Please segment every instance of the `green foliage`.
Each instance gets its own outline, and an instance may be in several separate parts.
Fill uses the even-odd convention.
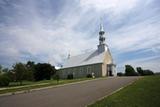
[[[30,81],[34,81],[33,71],[29,70],[27,70],[24,74],[24,80]]]
[[[154,75],[153,71],[149,70],[144,70],[140,67],[138,67],[136,68],[138,73],[142,76],[149,75]]]
[[[86,78],[87,77],[88,78],[92,78],[92,75],[91,74],[87,74]]]
[[[149,75],[154,75],[153,71],[149,70],[143,70],[143,72],[144,76]]]
[[[140,67],[138,67],[136,68],[138,73],[141,75],[143,75],[143,69]]]
[[[13,67],[13,71],[15,75],[15,80],[20,82],[20,86],[21,85],[23,80],[25,80],[25,74],[27,71],[27,69],[23,63],[16,63]]]
[[[34,77],[36,81],[42,80],[47,79],[45,80],[50,80],[52,75],[53,74],[55,74],[52,72],[55,72],[54,66],[53,68],[50,64],[46,63],[37,63],[39,64],[35,65],[35,68]]]
[[[56,71],[55,67],[50,65],[51,64],[44,63],[40,63],[36,64],[32,61],[29,61],[25,64],[20,62],[15,64],[15,65],[12,66],[12,70],[7,69],[9,68],[3,68],[0,64],[0,75],[4,74],[12,81],[20,82],[20,85],[22,85],[22,81],[26,80],[27,81],[32,81],[36,80],[37,81],[47,79],[45,80],[49,80],[50,79],[52,75],[54,75]]]
[[[0,86],[8,86],[10,81],[9,77],[8,76],[3,74],[4,75],[0,75]]]
[[[5,72],[4,75],[6,75],[10,80],[12,83],[15,79],[15,76],[13,72],[11,71],[7,71],[9,72]]]
[[[4,72],[9,72],[9,69],[7,68],[5,68],[1,71]]]
[[[32,61],[28,61],[26,65],[28,67],[26,68],[34,69],[35,63]]]
[[[57,84],[59,82],[60,78],[61,77],[57,74],[56,73],[53,77],[54,80],[57,80]]]
[[[138,74],[131,65],[125,65],[125,75],[128,76],[137,76]]]
[[[2,65],[0,65],[0,75],[2,71]]]
[[[121,72],[119,72],[118,71],[117,76],[123,76],[125,75]]]
[[[142,76],[149,75],[154,75],[153,71],[149,70],[144,70],[140,67],[138,67],[136,68],[138,73]]]
[[[2,73],[9,72],[9,69],[7,68],[3,68],[1,64],[0,66],[0,75]]]
[[[7,68],[3,68],[0,64],[0,77],[1,75],[0,79],[0,83],[1,81],[0,86],[8,86],[9,84],[9,82],[13,81],[13,74],[11,77],[12,72],[9,72],[11,71]]]
[[[25,64],[27,71],[24,75],[25,78],[23,79],[30,81],[34,81],[34,78],[33,74],[35,70],[35,65],[33,61],[29,61]]]

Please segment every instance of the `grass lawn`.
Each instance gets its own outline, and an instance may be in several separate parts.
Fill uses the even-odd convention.
[[[117,92],[113,94],[112,95],[105,98],[93,104],[88,106],[89,107],[160,107],[160,76],[149,76],[142,78],[132,84]]]
[[[79,78],[81,79],[77,79],[67,80],[68,79],[64,80],[59,80],[58,85],[56,80],[45,80],[37,82],[24,81],[23,83],[24,84],[20,86],[19,83],[20,82],[15,82],[9,83],[11,84],[7,87],[4,87],[0,88],[0,94],[2,94],[10,92],[15,92],[19,91],[28,90],[32,89],[45,87],[50,86],[54,86],[64,84],[76,82],[87,80],[91,80],[93,78]]]

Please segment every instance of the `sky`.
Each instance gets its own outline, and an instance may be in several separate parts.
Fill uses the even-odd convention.
[[[23,62],[25,63],[29,60],[42,63],[46,62],[56,66],[63,64],[69,54],[73,56],[88,52],[92,50],[97,49],[99,34],[98,36],[100,21],[101,17],[103,22],[105,31],[106,42],[108,45],[112,54],[113,59],[117,66],[117,71],[119,72],[124,71],[124,67],[127,63],[134,67],[138,67],[140,66],[145,69],[150,69],[156,72],[160,70],[160,0],[0,0],[0,64],[6,67],[10,67],[17,62]]]

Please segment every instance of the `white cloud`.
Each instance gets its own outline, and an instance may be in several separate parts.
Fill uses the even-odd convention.
[[[45,9],[36,7],[38,6],[37,2],[29,1],[30,2],[20,4],[16,3],[13,5],[14,9],[10,10],[8,7],[2,6],[6,13],[12,12],[15,14],[7,14],[5,17],[5,22],[7,22],[7,25],[0,23],[0,33],[1,39],[0,46],[0,57],[10,58],[10,61],[14,62],[17,61],[22,61],[31,60],[38,59],[38,61],[48,62],[48,61],[55,65],[60,62],[63,62],[69,52],[72,56],[75,55],[80,54],[86,50],[95,49],[98,43],[98,32],[99,18],[101,14],[105,14],[104,21],[109,21],[110,23],[109,27],[115,30],[110,31],[107,39],[109,42],[109,46],[113,49],[117,56],[122,53],[140,50],[142,49],[151,50],[155,53],[159,53],[160,47],[159,49],[160,34],[159,27],[160,29],[159,17],[156,13],[155,16],[151,17],[145,19],[143,15],[139,17],[145,20],[143,20],[128,24],[128,19],[124,20],[121,20],[122,17],[128,17],[124,14],[129,12],[137,6],[139,2],[138,0],[80,0],[80,4],[72,3],[68,3],[63,6],[58,13],[52,12],[52,8],[57,10],[57,7],[48,8],[48,5]],[[124,23],[116,30],[113,25],[120,22]],[[152,60],[150,63],[150,65],[157,63],[158,59],[156,62]],[[148,5],[152,0],[146,0],[151,1],[145,4]],[[143,64],[147,66],[146,62]],[[43,13],[48,15],[41,14]],[[152,12],[156,12],[156,10]],[[129,18],[136,19],[137,18]],[[47,1],[43,2],[46,3]]]
[[[140,49],[148,49],[157,48],[158,50],[160,38],[160,31],[158,30],[160,27],[160,23],[158,21],[159,19],[159,17],[155,17],[155,18],[142,21],[142,22],[137,23],[127,26],[125,26],[121,28],[117,31],[113,32],[110,37],[110,43],[114,49],[115,48],[118,52],[123,52],[136,51]],[[157,22],[155,22],[156,20]]]
[[[94,8],[99,11],[109,11],[115,13],[113,14],[118,14],[123,12],[126,11],[127,11],[135,7],[138,1],[139,0],[80,0],[80,3],[82,7],[90,8]]]
[[[30,55],[31,59],[27,59],[32,61],[32,57],[35,57],[42,61],[46,62],[50,62],[55,65],[58,63],[63,62],[63,59],[66,58],[69,53],[72,55],[76,55],[82,53],[82,50],[91,48],[95,39],[88,39],[87,33],[86,32],[82,32],[74,31],[74,27],[75,25],[76,27],[79,22],[81,17],[80,16],[84,14],[83,12],[79,14],[79,13],[74,12],[73,7],[68,6],[60,13],[56,19],[57,20],[53,19],[55,15],[50,14],[50,19],[48,22],[48,17],[42,16],[41,15],[37,13],[37,11],[42,11],[44,10],[39,10],[35,7],[29,6],[30,7],[28,11],[30,12],[33,18],[29,19],[27,19],[27,24],[21,20],[21,17],[28,17],[28,14],[25,14],[26,10],[21,9],[22,6],[15,5],[17,10],[17,14],[16,12],[14,13],[18,15],[13,17],[14,18],[9,21],[17,20],[20,22],[16,25],[9,22],[9,26],[1,25],[1,28],[0,33],[1,33],[5,34],[4,38],[5,38],[8,44],[4,47],[0,47],[2,51],[1,52],[3,53],[2,57],[5,53],[9,53],[4,56],[9,57],[17,56],[17,60],[13,60],[16,61],[22,61],[21,57],[23,56],[24,52],[25,52]],[[14,50],[18,53],[16,53],[10,50]],[[18,14],[20,11],[21,15],[19,16]],[[4,42],[0,44],[4,45]]]

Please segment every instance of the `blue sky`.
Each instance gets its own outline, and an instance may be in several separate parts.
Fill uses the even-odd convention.
[[[25,62],[29,60],[32,60],[36,62],[48,62],[56,66],[62,63],[67,57],[70,52],[71,56],[77,55],[97,48],[98,42],[98,35],[100,20],[101,16],[103,19],[104,26],[106,33],[106,42],[109,46],[113,56],[115,63],[116,61],[118,71],[124,71],[124,64],[130,64],[134,66],[134,67],[141,66],[145,69],[150,69],[155,71],[159,71],[160,67],[160,1],[158,0],[71,0],[5,0],[0,0],[0,64],[6,67],[11,67],[11,65],[17,62]]]

